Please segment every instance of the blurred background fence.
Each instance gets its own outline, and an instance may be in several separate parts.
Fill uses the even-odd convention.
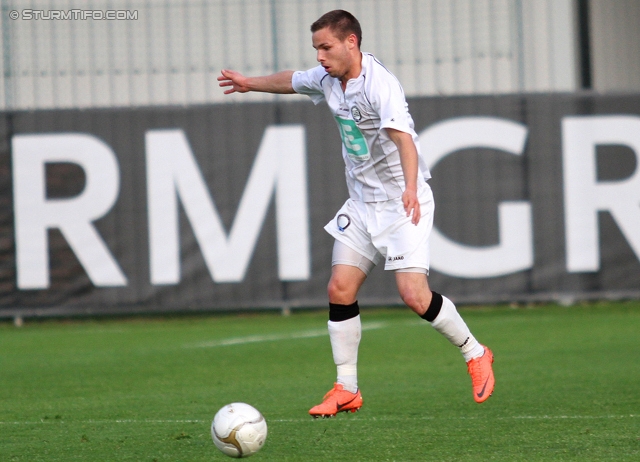
[[[457,147],[435,153],[433,187],[438,205],[433,239],[465,255],[459,262],[434,248],[431,281],[454,299],[468,303],[640,296],[640,169],[640,2],[636,0],[92,0],[0,0],[2,53],[0,81],[0,316],[51,315],[324,305],[332,242],[322,228],[346,198],[339,138],[330,115],[301,96],[254,94],[224,96],[215,79],[224,67],[255,76],[285,69],[306,69],[317,65],[308,26],[324,12],[338,7],[352,11],[363,24],[363,50],[373,52],[403,83],[418,132],[425,135],[425,152],[443,140],[461,142]],[[296,164],[295,189],[303,192],[294,210],[283,213],[274,175],[252,175],[258,158],[281,153],[285,145]],[[377,270],[362,293],[366,304],[400,303],[392,279]],[[251,181],[268,201],[248,200],[248,210],[263,217],[247,227],[235,226]],[[241,267],[233,277],[220,275],[234,266],[214,257],[220,247]],[[492,270],[482,258],[472,266],[465,256],[494,254]],[[515,246],[500,259],[498,251],[509,234]],[[487,123],[503,130],[477,140]],[[505,231],[507,213],[522,226]],[[214,239],[204,237],[213,224],[221,230]],[[294,240],[299,247],[288,253],[282,250]],[[453,138],[442,128],[461,127]],[[575,216],[586,222],[570,229]],[[54,213],[60,204],[68,215]],[[505,147],[509,135],[517,142]],[[73,223],[83,226],[73,235]]]
[[[636,0],[255,0],[2,0],[2,73],[0,109],[70,108],[200,104],[224,101],[215,81],[221,68],[231,68],[253,75],[288,69],[308,69],[316,64],[308,26],[329,9],[342,8],[352,11],[363,23],[363,49],[377,55],[400,79],[408,96],[534,92],[564,92],[592,86],[604,90],[639,90],[640,9]],[[274,101],[274,96],[256,94],[241,99]],[[593,78],[584,76],[584,65],[591,67]],[[580,35],[589,34],[590,41]]]

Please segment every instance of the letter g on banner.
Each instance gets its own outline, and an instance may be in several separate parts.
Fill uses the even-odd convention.
[[[478,247],[458,243],[446,237],[434,227],[431,237],[431,266],[435,270],[451,276],[465,278],[484,278],[500,276],[528,269],[533,266],[533,240],[531,204],[526,201],[501,202],[498,207],[499,233],[499,245]],[[522,155],[527,135],[527,128],[523,125],[509,120],[489,117],[462,117],[439,122],[426,129],[419,135],[421,152],[431,170],[445,156],[462,149],[477,148],[486,148],[500,150],[516,155]]]

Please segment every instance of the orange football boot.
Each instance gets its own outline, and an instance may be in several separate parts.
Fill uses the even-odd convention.
[[[344,389],[342,384],[335,383],[333,389],[326,393],[321,404],[315,406],[309,410],[309,414],[315,418],[322,417],[324,418],[333,417],[339,412],[356,412],[362,407],[363,400],[359,389],[356,393],[352,393]]]
[[[491,350],[488,347],[484,346],[484,354],[480,357],[472,359],[467,362],[468,372],[472,379],[473,393],[474,399],[477,403],[481,403],[490,397],[494,389],[495,381],[492,366],[494,360],[494,356]]]

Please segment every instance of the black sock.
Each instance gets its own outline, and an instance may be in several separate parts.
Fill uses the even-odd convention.
[[[432,292],[432,299],[430,304],[426,312],[423,315],[419,316],[429,322],[433,322],[436,318],[440,312],[442,306],[443,300],[442,296],[436,292]]]
[[[359,307],[357,301],[352,304],[348,305],[337,304],[329,303],[330,310],[329,313],[329,317],[330,321],[337,322],[344,321],[355,317],[359,315]]]

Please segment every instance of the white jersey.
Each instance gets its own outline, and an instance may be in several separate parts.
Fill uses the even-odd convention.
[[[346,168],[346,176],[349,193],[352,199],[367,202],[384,201],[400,197],[405,189],[404,177],[397,147],[383,128],[391,128],[411,134],[420,155],[418,139],[402,87],[394,75],[390,72],[370,53],[362,53],[362,71],[358,78],[349,80],[344,92],[339,79],[331,77],[321,65],[306,71],[298,71],[293,74],[292,85],[295,92],[309,96],[315,104],[326,101],[338,125],[342,139],[342,153]],[[419,155],[419,171],[418,186],[431,177],[424,159]]]

